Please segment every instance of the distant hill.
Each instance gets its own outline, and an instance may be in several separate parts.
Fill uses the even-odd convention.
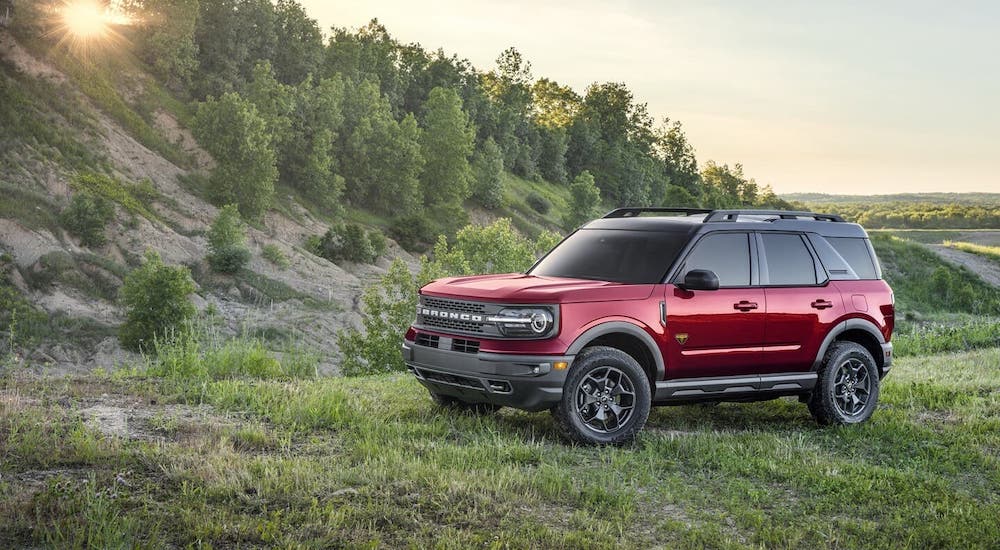
[[[779,195],[781,198],[791,202],[795,202],[811,204],[835,204],[858,203],[878,204],[903,202],[941,205],[948,204],[979,205],[979,206],[1000,204],[1000,193],[912,193],[869,195],[844,195],[817,193],[791,193]]]

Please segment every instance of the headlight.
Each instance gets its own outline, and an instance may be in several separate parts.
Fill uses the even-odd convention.
[[[502,334],[508,337],[543,337],[552,331],[555,325],[554,316],[550,309],[538,307],[507,308],[500,311],[497,315],[488,317],[487,321],[495,323]]]

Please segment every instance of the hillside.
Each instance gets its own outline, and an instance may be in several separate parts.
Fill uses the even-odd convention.
[[[84,78],[60,64],[74,61],[56,53],[49,58],[25,47],[5,31],[0,31],[0,108],[3,120],[3,171],[0,177],[0,251],[12,257],[11,283],[35,307],[43,310],[49,321],[33,325],[23,322],[16,337],[31,342],[29,362],[49,370],[111,367],[127,358],[116,344],[115,327],[123,317],[116,298],[124,273],[136,266],[145,250],[156,249],[168,263],[189,265],[199,286],[198,307],[216,311],[231,334],[247,330],[277,339],[291,337],[312,348],[324,350],[326,370],[334,369],[335,357],[329,345],[337,329],[355,320],[355,305],[362,288],[382,274],[389,261],[383,258],[375,265],[336,264],[302,250],[304,236],[325,233],[328,223],[293,200],[286,200],[249,230],[253,259],[245,271],[233,277],[214,275],[205,263],[206,232],[218,210],[186,183],[204,177],[215,163],[180,121],[189,115],[187,107],[175,101],[129,55],[122,55]],[[116,202],[115,216],[106,233],[109,242],[98,248],[85,247],[61,226],[58,214],[67,204],[80,171],[102,173],[120,182],[116,188],[97,190]],[[289,267],[282,268],[260,257],[264,245],[277,245],[289,259]],[[414,261],[405,251],[392,244],[388,255]]]

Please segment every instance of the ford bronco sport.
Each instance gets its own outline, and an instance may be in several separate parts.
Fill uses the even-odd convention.
[[[621,444],[633,439],[646,422],[651,406],[713,401],[755,401],[797,395],[820,424],[855,424],[869,419],[876,406],[881,380],[891,367],[894,301],[864,228],[833,215],[787,211],[620,208],[576,230],[525,273],[444,278],[421,288],[415,323],[407,332],[401,349],[406,365],[439,405],[488,412],[507,406],[532,411],[550,409],[568,438],[582,444]]]

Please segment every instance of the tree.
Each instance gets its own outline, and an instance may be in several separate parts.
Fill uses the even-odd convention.
[[[274,194],[274,183],[277,178],[276,157],[266,125],[253,104],[235,93],[227,93],[217,100],[212,97],[199,105],[193,125],[194,132],[200,143],[215,158],[217,165],[210,178],[212,198],[220,204],[237,204],[241,213],[248,218],[258,218],[269,208]]]
[[[698,207],[698,201],[688,190],[683,187],[671,184],[667,186],[666,191],[661,202],[666,206],[677,207]]]
[[[208,233],[209,249],[208,261],[214,270],[223,273],[236,273],[248,263],[251,254],[246,245],[246,227],[235,204],[231,204],[223,207],[219,212]]]
[[[172,88],[183,88],[190,84],[193,75],[198,68],[198,47],[195,41],[195,33],[199,12],[199,0],[125,0],[122,7],[133,16],[139,31],[135,35],[138,42],[139,55],[152,69],[154,73]]]
[[[597,211],[601,201],[600,192],[592,175],[587,171],[582,171],[574,180],[570,186],[571,198],[566,212],[563,217],[563,228],[568,231],[572,231],[584,223],[593,219],[598,215]]]
[[[541,175],[545,180],[555,183],[565,183],[567,179],[566,162],[566,155],[569,143],[569,136],[565,128],[561,127],[554,128],[543,128],[539,129],[540,139],[540,145],[538,149],[538,169]]]
[[[273,7],[274,26],[276,39],[273,56],[269,58],[273,63],[280,81],[287,84],[299,84],[311,74],[317,74],[323,62],[324,48],[322,33],[316,21],[308,16],[303,7],[295,0],[277,0]]]
[[[333,153],[335,139],[344,122],[343,112],[344,86],[342,79],[336,76],[313,83],[311,78],[303,81],[295,90],[295,108],[291,117],[291,128],[287,145],[283,149],[279,167],[283,179],[293,186],[300,189],[329,209],[337,209],[345,186],[343,177],[335,173],[335,160]]]
[[[71,233],[79,237],[83,246],[97,247],[102,246],[108,241],[104,230],[114,215],[114,205],[102,196],[79,192],[73,195],[70,204],[60,213],[60,220],[63,226]]]
[[[172,338],[185,329],[185,324],[195,313],[195,308],[188,298],[197,289],[187,268],[182,266],[166,266],[156,252],[148,251],[145,256],[145,262],[126,276],[121,291],[121,298],[125,309],[126,319],[119,331],[119,339],[124,347],[138,351],[155,351],[155,342]]]
[[[541,78],[533,84],[531,90],[533,99],[534,117],[538,124],[547,128],[566,128],[571,124],[580,111],[582,99],[573,89],[546,78]]]
[[[656,153],[663,163],[671,184],[683,188],[690,194],[696,194],[699,190],[700,177],[695,152],[687,139],[680,122],[665,119],[661,127],[657,130],[655,147]]]
[[[420,179],[424,202],[428,205],[451,204],[461,204],[470,194],[470,186],[473,176],[468,160],[473,151],[474,135],[467,116],[462,110],[461,100],[453,89],[436,88],[431,91],[426,105],[420,142],[425,165]]]
[[[342,172],[346,182],[347,196],[354,204],[367,207],[382,213],[404,216],[418,212],[422,203],[419,179],[424,163],[420,145],[420,130],[414,117],[408,114],[401,122],[395,122],[388,100],[381,96],[377,83],[367,81],[349,89],[344,102],[345,131],[341,133],[338,147],[342,154]]]
[[[501,150],[493,139],[489,136],[480,148],[475,151],[473,158],[472,165],[475,178],[475,185],[473,191],[473,197],[487,209],[496,209],[503,205],[503,159]]]

